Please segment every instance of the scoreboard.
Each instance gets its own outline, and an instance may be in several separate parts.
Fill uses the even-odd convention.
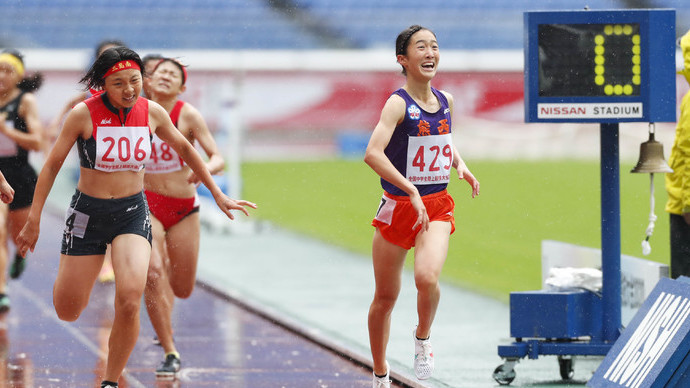
[[[627,122],[675,122],[675,10],[626,10],[544,11],[524,12],[525,61],[525,122],[593,122],[604,123]]]

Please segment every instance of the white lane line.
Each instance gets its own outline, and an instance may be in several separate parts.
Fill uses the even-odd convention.
[[[39,296],[29,289],[18,283],[14,283],[12,286],[13,290],[19,291],[22,295],[31,301],[41,311],[42,315],[48,318],[59,325],[74,337],[79,342],[85,346],[95,355],[100,358],[105,360],[107,356],[94,342],[89,339],[80,331],[68,322],[58,319],[53,307],[44,302]],[[144,384],[125,371],[123,371],[123,376],[132,387],[139,388],[147,388]]]

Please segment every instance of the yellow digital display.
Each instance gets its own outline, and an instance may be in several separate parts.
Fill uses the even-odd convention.
[[[639,24],[539,24],[538,29],[538,45],[539,97],[552,97],[639,96],[642,75],[641,68],[641,44]]]

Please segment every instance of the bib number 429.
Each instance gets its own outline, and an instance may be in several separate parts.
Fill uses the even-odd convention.
[[[431,160],[427,171],[434,172],[441,171],[441,169],[450,170],[452,163],[452,151],[450,145],[446,144],[442,149],[437,145],[432,146],[427,149],[423,146],[420,146],[412,162],[412,166],[418,168],[420,172],[424,172],[428,161]],[[443,156],[440,160],[439,156]]]
[[[410,137],[408,145],[407,177],[413,184],[437,184],[448,183],[450,170],[453,162],[453,149],[450,134],[442,135],[414,137]]]

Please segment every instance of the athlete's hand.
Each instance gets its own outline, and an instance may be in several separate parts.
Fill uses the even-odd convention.
[[[18,237],[16,243],[17,250],[23,258],[24,258],[29,250],[32,252],[34,251],[36,243],[38,239],[40,229],[39,222],[32,222],[29,220],[27,220]]]
[[[12,202],[13,201],[14,193],[14,189],[4,180],[3,179],[1,183],[0,181],[0,200],[5,203],[8,204]]]
[[[188,183],[193,184],[198,187],[201,183],[202,183],[200,178],[192,171],[191,171],[189,177],[188,175],[187,181]]]
[[[249,216],[249,211],[248,213],[247,207],[255,209],[257,208],[257,205],[251,202],[243,200],[235,200],[230,198],[224,194],[221,194],[216,200],[218,207],[232,220],[234,220],[234,216],[231,212],[231,210],[239,210],[243,212],[246,216]]]
[[[426,232],[429,228],[429,218],[424,204],[422,200],[420,195],[418,193],[410,196],[410,202],[418,216],[416,221],[411,230],[416,230],[418,226],[421,227],[420,232]]]
[[[479,193],[480,189],[480,184],[478,180],[474,176],[466,166],[464,163],[461,163],[457,169],[459,179],[463,180],[463,179],[467,181],[470,185],[472,189],[472,198],[476,197]]]

